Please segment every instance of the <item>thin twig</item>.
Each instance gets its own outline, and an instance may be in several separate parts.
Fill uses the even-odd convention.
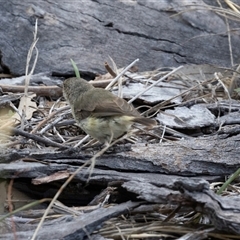
[[[63,114],[61,115],[50,123],[43,128],[40,132],[40,134],[43,134],[47,131],[52,128],[54,128],[55,125],[59,122],[65,118],[65,115]]]
[[[68,148],[67,146],[54,142],[48,139],[46,139],[42,137],[38,136],[34,134],[29,133],[19,129],[13,128],[15,129],[12,129],[13,134],[16,135],[20,135],[26,137],[26,138],[34,140],[34,141],[43,143],[48,146],[51,146],[61,148]]]
[[[56,86],[28,86],[28,91],[31,92],[36,93],[37,96],[44,96],[57,98],[62,96],[62,90],[60,87]],[[3,92],[20,93],[24,93],[25,89],[25,86],[17,85],[0,84],[0,86],[3,91]]]
[[[164,138],[164,137],[166,130],[166,125],[164,125],[163,128],[162,136],[161,137],[159,143],[162,143],[162,141]]]
[[[59,117],[57,121],[57,119],[52,122],[51,125],[53,129],[54,134],[56,134],[64,144],[65,142],[65,140],[64,139],[58,131],[55,125],[66,116],[62,115],[61,114],[60,119]],[[57,100],[50,109],[49,112],[49,114],[51,114],[54,108],[57,104],[58,103],[60,102],[61,98],[58,98]]]
[[[67,106],[60,108],[56,111],[52,113],[37,125],[30,133],[32,134],[36,132],[37,132],[37,130],[41,128],[43,125],[57,114],[66,110],[69,110],[69,114],[70,112],[70,106]]]
[[[87,135],[83,138],[83,139],[78,142],[73,148],[77,148],[78,147],[83,143],[88,140],[88,138],[91,136]]]
[[[116,74],[109,65],[108,62],[104,62],[106,63],[104,64],[105,68],[111,76],[115,78],[117,75]]]
[[[173,70],[161,78],[157,81],[152,84],[141,92],[135,96],[135,97],[128,101],[128,103],[131,103],[146,92],[156,85],[160,82],[167,78],[168,77],[182,68],[184,66],[179,66],[179,67]]]
[[[134,61],[121,72],[117,77],[112,80],[114,81],[110,81],[112,82],[104,89],[108,90],[117,82],[119,78],[127,72],[135,63],[139,61],[139,59],[137,59]]]
[[[20,117],[21,118],[22,118],[22,114],[20,112],[11,101],[9,101],[9,105]]]

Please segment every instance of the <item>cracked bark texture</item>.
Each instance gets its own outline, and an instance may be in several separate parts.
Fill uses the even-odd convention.
[[[39,40],[37,44],[39,51],[39,57],[35,72],[49,72],[63,74],[69,73],[72,69],[70,58],[74,60],[82,72],[104,73],[104,63],[110,55],[119,67],[125,66],[137,58],[141,59],[138,65],[140,71],[152,70],[161,67],[169,67],[176,66],[186,63],[210,63],[222,66],[231,66],[226,22],[222,17],[211,11],[203,10],[193,10],[193,5],[200,7],[209,5],[203,1],[165,0],[158,1],[152,0],[131,0],[127,1],[117,0],[113,1],[105,0],[95,0],[63,1],[55,3],[51,1],[36,1],[32,0],[22,1],[13,0],[7,1],[0,0],[1,5],[0,12],[0,49],[3,55],[2,62],[8,66],[11,72],[18,75],[24,74],[28,49],[32,43],[35,20],[38,17],[38,34]],[[234,30],[231,34],[231,41],[235,62],[240,56],[240,49],[236,46],[239,41],[238,30]],[[234,27],[234,23],[230,23],[230,27]]]
[[[136,144],[131,146],[131,150],[122,149],[118,152],[114,151],[103,155],[96,162],[96,167],[110,169],[125,172],[140,172],[155,174],[169,174],[183,176],[194,176],[206,178],[206,176],[221,177],[232,174],[239,168],[240,142],[240,134],[230,137],[227,133],[219,136],[213,136],[187,140],[183,140],[178,142],[166,142],[159,144],[151,144],[147,146],[143,144]],[[11,178],[12,172],[2,171],[10,162],[26,158],[30,158],[35,159],[53,164],[63,164],[63,168],[68,164],[80,164],[91,158],[93,153],[86,153],[83,151],[52,151],[48,149],[39,151],[35,150],[12,150],[1,153],[0,168],[0,176],[4,178]],[[30,177],[42,176],[37,169],[30,170]],[[19,162],[12,170],[16,172],[22,172],[16,167],[20,167]],[[40,169],[47,174],[50,169]],[[57,167],[53,172],[63,170]],[[10,168],[14,165],[9,165]]]

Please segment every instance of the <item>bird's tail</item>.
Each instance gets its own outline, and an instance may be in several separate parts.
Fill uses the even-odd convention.
[[[134,122],[144,125],[148,127],[152,127],[151,128],[157,125],[157,122],[155,120],[143,117],[136,117],[133,119],[133,123]]]

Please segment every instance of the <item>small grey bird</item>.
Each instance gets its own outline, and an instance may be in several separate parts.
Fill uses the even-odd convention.
[[[74,77],[65,80],[63,84],[63,93],[66,100],[68,101],[75,119],[80,128],[88,134],[102,143],[110,144],[112,140],[116,139],[128,132],[134,123],[138,123],[146,126],[150,128],[156,125],[156,120],[146,118],[140,115],[140,114],[133,106],[123,99],[106,90],[100,88],[96,88],[83,79]]]

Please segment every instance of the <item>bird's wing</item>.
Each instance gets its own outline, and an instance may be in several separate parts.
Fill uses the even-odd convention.
[[[102,117],[105,116],[114,116],[121,115],[136,116],[140,116],[140,115],[136,109],[130,104],[127,103],[124,99],[117,97],[115,97],[115,98],[102,101],[97,103],[93,112],[93,115],[96,116]]]
[[[102,89],[97,89],[97,95],[95,89],[91,90],[93,91],[89,91],[83,95],[86,95],[80,98],[77,104],[79,107],[80,105],[79,110],[80,110],[83,117],[89,116],[90,115],[94,117],[103,117],[114,116],[123,115],[134,116],[139,117],[140,115],[138,111],[130,104],[128,103],[123,99],[116,96],[110,92],[106,90]],[[91,104],[85,102],[85,99],[89,99],[87,100],[91,102]]]

